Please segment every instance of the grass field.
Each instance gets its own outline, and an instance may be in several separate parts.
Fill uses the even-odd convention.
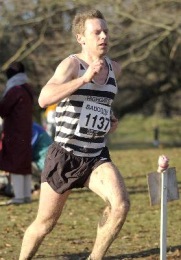
[[[119,260],[124,259],[135,259],[156,260],[160,259],[159,251],[160,235],[160,205],[150,206],[149,196],[147,182],[147,174],[151,172],[156,171],[158,156],[165,153],[170,159],[170,167],[176,167],[179,192],[181,195],[181,162],[180,158],[181,152],[180,142],[181,138],[180,127],[180,118],[165,120],[167,119],[144,118],[139,116],[137,117],[127,117],[122,120],[117,131],[110,140],[111,155],[113,160],[120,170],[125,180],[129,192],[131,203],[131,208],[125,224],[118,237],[112,245],[107,253],[105,259],[115,259]],[[96,233],[96,227],[102,211],[104,208],[104,204],[100,198],[86,189],[73,191],[64,209],[62,216],[53,232],[46,237],[34,259],[45,259],[49,260],[58,259],[77,260],[84,259],[91,250]],[[0,260],[17,260],[23,235],[26,228],[32,221],[36,215],[38,204],[38,194],[33,194],[33,203],[24,205],[0,207]],[[167,212],[168,212],[167,221],[167,259],[181,259],[181,200],[176,200],[168,203]],[[159,123],[160,131],[160,144],[157,148],[153,146],[153,132],[154,124]],[[1,196],[1,200],[6,200],[7,198]]]

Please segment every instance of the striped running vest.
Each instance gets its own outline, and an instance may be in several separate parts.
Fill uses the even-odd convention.
[[[106,139],[106,135],[110,128],[111,105],[113,101],[114,97],[117,92],[117,86],[111,62],[109,58],[105,56],[105,60],[108,66],[108,74],[107,79],[104,85],[97,84],[93,79],[91,82],[84,85],[77,90],[71,95],[63,100],[57,105],[56,110],[56,117],[55,115],[56,127],[55,140],[62,147],[68,151],[72,151],[74,155],[84,157],[94,157],[99,155],[105,146]],[[77,59],[79,63],[79,72],[78,77],[81,77],[85,73],[86,69],[84,65],[81,62],[74,54],[70,56]]]

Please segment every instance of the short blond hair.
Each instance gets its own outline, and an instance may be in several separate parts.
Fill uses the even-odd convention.
[[[96,18],[105,20],[104,16],[103,15],[100,11],[95,9],[93,9],[86,11],[77,13],[74,18],[72,24],[72,33],[76,36],[78,34],[83,34],[85,29],[85,21],[88,19],[92,19]]]

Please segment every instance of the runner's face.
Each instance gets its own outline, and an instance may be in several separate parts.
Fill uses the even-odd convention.
[[[101,19],[93,18],[95,19],[90,19],[86,20],[85,25],[85,31],[82,39],[83,41],[83,48],[90,53],[91,53],[96,56],[100,57],[104,55],[108,52],[108,45],[109,37],[107,25],[105,20]]]

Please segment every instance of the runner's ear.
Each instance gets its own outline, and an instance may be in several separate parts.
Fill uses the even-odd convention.
[[[85,44],[84,37],[82,34],[77,34],[76,37],[77,41],[80,45],[84,45]]]

